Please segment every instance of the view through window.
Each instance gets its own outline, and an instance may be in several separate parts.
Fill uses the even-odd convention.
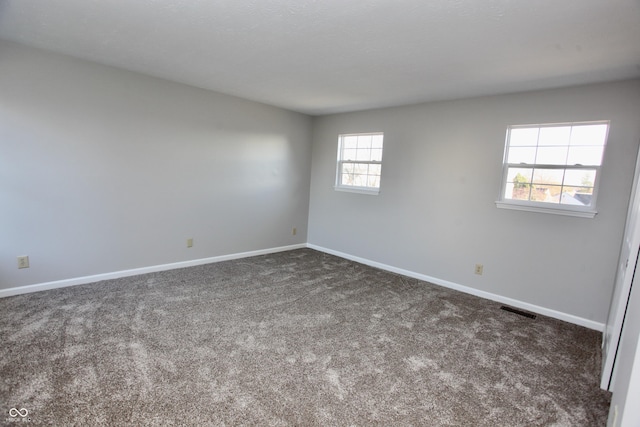
[[[357,191],[377,194],[380,187],[382,161],[383,141],[383,133],[364,133],[362,134],[343,134],[339,135],[336,189],[341,190]]]
[[[574,210],[592,210],[595,206],[598,179],[608,135],[609,121],[561,124],[513,126],[508,128],[504,162],[504,174],[502,190],[502,201],[530,205],[535,205]]]

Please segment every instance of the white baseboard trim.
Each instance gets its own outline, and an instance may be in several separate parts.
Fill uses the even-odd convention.
[[[207,264],[303,248],[309,248],[384,270],[403,275],[448,288],[515,307],[603,332],[604,324],[565,313],[488,292],[469,287],[445,280],[388,265],[309,243],[300,244],[264,249],[166,264],[152,266],[68,279],[5,289],[0,289],[0,298],[52,289],[60,288],[149,273]]]
[[[557,319],[598,331],[603,333],[605,325],[601,323],[586,319],[573,315],[565,313],[495,294],[441,279],[399,268],[366,259],[330,249],[313,244],[307,243],[308,248],[316,250],[377,268],[406,276],[476,296],[505,304],[514,307]]]
[[[152,266],[119,271],[114,272],[81,277],[48,282],[37,284],[5,289],[0,289],[0,298],[41,291],[72,286],[125,277],[200,265],[273,253],[303,248],[307,248],[307,244],[299,244],[265,249],[232,254],[199,259],[166,264]]]

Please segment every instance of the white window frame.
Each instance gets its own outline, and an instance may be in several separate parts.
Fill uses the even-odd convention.
[[[337,191],[341,191],[374,195],[380,194],[381,175],[378,187],[366,187],[343,184],[341,179],[342,177],[343,165],[346,163],[369,165],[380,165],[380,169],[382,169],[382,158],[384,151],[384,132],[366,132],[362,133],[358,133],[340,134],[338,137],[338,147],[336,173],[336,177],[334,189]],[[343,146],[345,137],[364,136],[378,136],[378,135],[383,137],[383,142],[381,158],[379,161],[375,160],[363,160],[347,159],[343,158]]]
[[[597,213],[596,204],[600,181],[602,168],[602,164],[606,155],[606,149],[610,124],[609,120],[592,121],[517,125],[508,126],[507,130],[503,161],[502,182],[498,199],[495,204],[498,208],[573,216],[587,218],[594,218]],[[584,165],[580,164],[572,165],[558,165],[535,163],[531,164],[517,163],[508,163],[508,158],[510,146],[510,134],[512,129],[532,128],[559,127],[587,125],[596,125],[599,124],[607,124],[607,132],[604,139],[602,161],[597,165]],[[596,174],[590,206],[582,206],[554,203],[508,199],[504,198],[508,179],[508,172],[509,168],[515,168],[534,169],[537,167],[548,169],[577,170],[596,170]]]

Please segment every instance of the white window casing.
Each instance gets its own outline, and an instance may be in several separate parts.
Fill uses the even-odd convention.
[[[597,214],[596,203],[603,160],[609,128],[609,121],[563,123],[509,126],[507,130],[503,164],[502,182],[497,207],[502,208],[592,218]]]
[[[338,148],[335,190],[375,195],[379,193],[382,167],[383,137],[383,132],[372,132],[374,133],[340,134],[338,140]]]

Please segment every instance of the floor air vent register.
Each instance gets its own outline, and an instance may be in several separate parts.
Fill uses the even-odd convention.
[[[530,313],[514,308],[507,306],[501,306],[500,309],[506,311],[526,317],[531,319],[535,319],[537,316],[534,314]]]

